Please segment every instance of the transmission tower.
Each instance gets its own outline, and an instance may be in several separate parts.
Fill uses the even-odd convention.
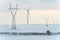
[[[13,8],[12,7],[10,3],[10,8],[9,9],[11,13],[12,17],[12,29],[17,29],[16,26],[16,22],[15,18],[18,8],[19,10],[17,3],[16,6],[17,7]]]

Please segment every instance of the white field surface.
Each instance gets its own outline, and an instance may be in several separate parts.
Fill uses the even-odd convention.
[[[31,24],[29,25],[23,24],[19,25],[17,25],[17,30],[11,30],[11,25],[0,25],[0,32],[47,32],[45,31],[50,30],[52,33],[57,32],[55,33],[60,32],[60,25],[58,24],[54,25],[50,24],[49,25],[47,28],[45,24],[39,25],[41,24]],[[0,40],[60,40],[60,35],[49,35],[51,36],[47,35],[29,35],[31,36],[25,35],[26,36],[22,35],[0,35]]]

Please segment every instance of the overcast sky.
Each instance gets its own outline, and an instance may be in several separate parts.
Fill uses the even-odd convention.
[[[27,8],[34,9],[45,9],[45,8],[49,9],[52,8],[50,9],[54,8],[57,9],[55,8],[60,8],[60,0],[0,0],[0,10],[3,9],[8,9],[9,7],[10,2],[15,8],[14,4],[15,5],[17,3],[18,3],[18,7],[21,9]]]
[[[8,10],[9,7],[9,5],[11,3],[12,7],[15,7],[16,5],[15,5],[17,3],[18,4],[18,8],[20,8],[20,10],[18,12],[16,16],[16,21],[17,21],[17,24],[20,24],[20,23],[26,23],[26,10],[25,11],[22,11],[21,9],[27,9],[27,8],[33,9],[33,10],[30,10],[30,16],[31,16],[30,21],[31,23],[34,24],[34,23],[39,24],[39,21],[41,21],[42,20],[42,23],[45,23],[45,18],[47,16],[52,18],[52,21],[51,20],[49,22],[52,23],[52,21],[55,19],[59,21],[57,23],[60,23],[60,9],[59,8],[60,8],[60,0],[0,0],[0,10]],[[4,12],[3,11],[2,12],[0,11],[0,24],[8,24],[9,23],[11,24],[11,20],[13,19],[11,17],[13,17],[11,16],[10,11],[7,11],[5,12],[5,11]],[[42,19],[40,17],[45,17]],[[43,9],[43,10],[40,10],[40,9]],[[58,9],[57,8],[58,8]],[[38,10],[37,10],[38,9]],[[57,10],[56,10],[57,9]],[[41,23],[41,22],[40,23]]]

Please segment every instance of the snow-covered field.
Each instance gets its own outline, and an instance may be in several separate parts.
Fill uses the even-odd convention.
[[[52,36],[54,35],[50,36],[6,36],[0,35],[0,40],[60,40],[60,35],[58,35]]]
[[[42,24],[42,25],[37,24],[33,25],[34,24],[27,25],[23,24],[21,25],[17,25],[17,30],[13,30],[11,29],[11,25],[0,25],[0,32],[47,32],[45,31],[50,30],[52,32],[60,32],[60,25],[56,24],[57,25],[53,24],[55,25],[49,24],[49,26],[47,28],[46,25]],[[26,35],[25,36],[23,35],[0,35],[0,40],[60,40],[60,35],[28,35],[30,36]]]

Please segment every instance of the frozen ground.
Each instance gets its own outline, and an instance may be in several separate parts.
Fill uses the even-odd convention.
[[[17,30],[11,30],[11,25],[0,25],[0,32],[47,32],[45,31],[49,30],[53,33],[54,32],[60,32],[60,25],[56,24],[57,25],[51,25],[50,23],[48,27],[45,27],[47,26],[43,24],[41,25],[37,24],[33,25],[32,24],[30,25],[17,25]],[[11,35],[0,35],[0,40],[60,40],[60,35],[49,35],[51,36],[45,35],[33,35],[35,36],[31,35],[29,36],[19,35],[18,36],[16,35],[17,36]]]

